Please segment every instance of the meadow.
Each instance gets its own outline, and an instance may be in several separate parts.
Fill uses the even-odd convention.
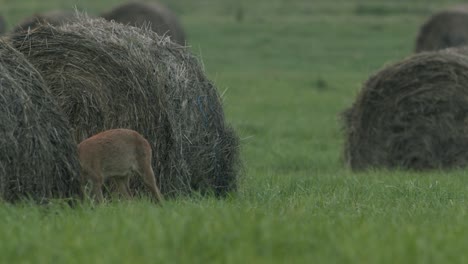
[[[163,206],[156,206],[145,199],[121,202],[115,201],[95,207],[85,204],[72,208],[58,204],[45,207],[27,203],[16,205],[0,204],[0,263],[468,263],[468,209],[466,199],[468,191],[468,174],[465,170],[424,172],[374,170],[358,173],[350,171],[342,162],[343,135],[338,114],[352,103],[363,82],[373,73],[382,67],[412,54],[418,28],[432,12],[458,1],[431,1],[283,0],[228,1],[224,0],[166,0],[167,5],[179,14],[193,52],[202,59],[206,71],[223,96],[227,120],[234,126],[242,140],[242,158],[244,165],[238,190],[225,199],[195,195],[167,201]],[[3,14],[11,27],[33,12],[75,6],[95,15],[122,1],[56,0],[32,1],[0,0]]]

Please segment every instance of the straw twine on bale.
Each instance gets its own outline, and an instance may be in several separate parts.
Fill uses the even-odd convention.
[[[238,138],[232,129],[225,121],[221,99],[214,85],[207,79],[199,62],[187,49],[149,30],[132,27],[99,19],[89,19],[82,16],[77,23],[57,27],[45,25],[28,34],[24,32],[12,36],[12,42],[17,49],[23,53],[42,74],[70,122],[77,142],[106,129],[117,128],[129,128],[139,132],[151,143],[153,150],[153,167],[163,194],[190,193],[193,189],[203,193],[212,191],[219,195],[223,195],[236,187],[239,160],[238,151]]]
[[[160,35],[167,35],[171,37],[171,40],[181,45],[185,45],[186,39],[185,33],[180,23],[175,14],[166,7],[159,3],[130,2],[118,6],[100,16],[109,21],[113,20],[119,23],[140,27],[149,26],[152,30]]]
[[[415,52],[432,51],[452,47],[463,46],[468,44],[468,6],[463,5],[461,6],[457,6],[453,8],[439,12],[431,16],[422,26],[417,37],[416,43]]]
[[[23,55],[4,42],[0,40],[0,178],[0,200],[14,202],[22,199],[29,198],[39,202],[51,198],[59,198],[80,197],[80,186],[77,174],[79,167],[76,151],[76,146],[71,134],[67,120],[53,99],[51,94],[37,70],[27,61]]]
[[[369,79],[360,92],[351,108],[345,111],[343,116],[346,135],[344,155],[347,162],[353,170],[357,170],[372,167],[398,168],[419,170],[432,169],[441,169],[468,165],[468,57],[461,53],[468,54],[468,52],[451,49],[447,49],[439,52],[423,53],[416,55],[383,69]]]
[[[71,22],[75,19],[75,14],[73,11],[59,10],[54,10],[48,12],[35,14],[31,17],[24,20],[13,29],[13,32],[15,32],[31,30],[37,27],[41,24],[46,24],[48,23],[53,25],[58,26]]]

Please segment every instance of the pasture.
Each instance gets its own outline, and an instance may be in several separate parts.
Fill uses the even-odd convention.
[[[238,190],[225,199],[197,195],[169,200],[161,208],[144,199],[122,202],[114,201],[95,207],[85,204],[73,209],[57,203],[46,207],[25,203],[17,205],[0,204],[0,263],[343,263],[468,263],[468,209],[466,198],[468,191],[468,174],[466,170],[417,172],[376,170],[359,173],[351,172],[342,162],[343,135],[338,114],[352,103],[363,82],[373,73],[388,63],[395,62],[411,54],[419,27],[431,13],[457,1],[432,1],[282,0],[229,1],[225,0],[165,0],[167,4],[179,15],[193,53],[202,58],[207,75],[214,81],[223,97],[227,120],[234,126],[241,139],[241,154],[244,165]],[[0,0],[9,30],[25,16],[52,8],[76,6],[96,15],[122,1],[59,0],[27,1]]]

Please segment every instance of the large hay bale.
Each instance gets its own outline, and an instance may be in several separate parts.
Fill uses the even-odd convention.
[[[345,158],[351,168],[356,170],[371,167],[397,168],[423,170],[467,166],[468,159],[468,58],[458,50],[449,49],[438,52],[423,53],[413,56],[393,65],[387,67],[371,77],[364,85],[352,107],[344,113],[344,125],[346,133],[345,148]]]
[[[436,13],[429,18],[422,26],[417,37],[416,43],[415,52],[432,51],[452,47],[463,46],[468,44],[468,6],[456,6],[456,7]]]
[[[129,3],[122,4],[107,12],[100,16],[110,21],[113,20],[119,23],[126,24],[138,27],[150,26],[152,30],[160,35],[167,35],[171,37],[171,40],[181,45],[185,45],[186,39],[185,33],[175,14],[166,7],[160,3],[128,2]]]
[[[78,142],[100,131],[113,128],[129,128],[140,132],[152,145],[154,155],[153,166],[163,193],[167,195],[171,193],[188,193],[193,190],[204,192],[213,191],[219,195],[223,195],[236,187],[238,158],[238,138],[230,126],[226,124],[220,97],[214,85],[207,79],[199,62],[186,48],[176,44],[148,29],[141,29],[99,19],[90,19],[81,17],[77,23],[56,27],[49,25],[44,25],[29,33],[24,32],[11,37],[13,45],[29,59],[41,73],[67,116],[74,130],[75,138]]]
[[[31,30],[37,27],[41,24],[46,24],[48,23],[53,25],[58,26],[71,22],[75,19],[75,12],[68,10],[54,10],[47,12],[41,13],[37,13],[30,17],[25,19],[16,26],[12,31],[15,32]]]
[[[76,146],[69,129],[69,124],[53,98],[37,70],[27,61],[23,55],[4,42],[0,41],[0,176],[0,199],[13,202],[27,197],[39,201],[50,198],[80,197],[80,186],[77,173],[79,169]]]

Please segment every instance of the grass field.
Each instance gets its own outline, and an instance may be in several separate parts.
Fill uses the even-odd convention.
[[[468,191],[468,176],[466,171],[420,173],[389,171],[350,172],[340,161],[343,140],[338,113],[351,104],[362,83],[374,72],[385,65],[410,55],[418,28],[431,12],[457,1],[433,1],[281,0],[229,1],[225,0],[167,0],[168,5],[178,12],[187,31],[192,51],[203,59],[207,73],[224,95],[226,114],[242,138],[242,156],[245,168],[238,192],[223,200],[207,197],[179,198],[158,207],[144,200],[109,203],[95,208],[85,205],[73,210],[59,205],[45,208],[33,205],[0,205],[0,263],[371,263],[468,263],[468,209],[466,198]],[[11,26],[25,16],[54,7],[77,6],[95,14],[120,1],[72,1],[50,0],[36,1],[0,0],[2,10]]]

